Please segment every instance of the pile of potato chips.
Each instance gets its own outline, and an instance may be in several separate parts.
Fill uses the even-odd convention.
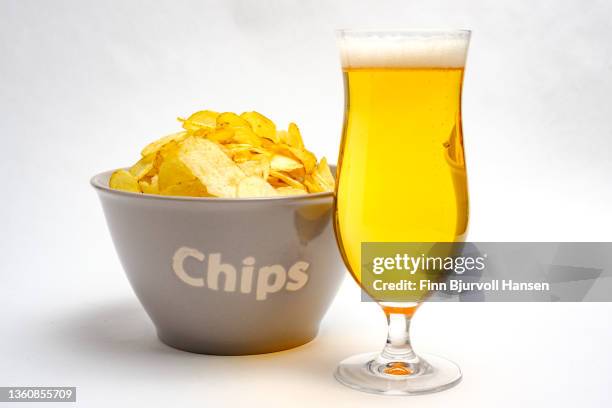
[[[112,174],[109,184],[111,188],[126,191],[160,195],[206,197],[263,197],[284,196],[331,191],[334,189],[334,179],[324,157],[318,163],[314,154],[305,149],[299,129],[294,123],[290,124],[287,131],[278,131],[271,120],[257,112],[245,112],[240,115],[229,112],[221,113],[205,110],[194,113],[187,119],[179,118],[183,125],[184,131],[166,136],[146,146],[141,152],[142,158],[128,170],[118,170]]]

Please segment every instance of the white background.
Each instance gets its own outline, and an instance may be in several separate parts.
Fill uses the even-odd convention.
[[[2,226],[0,237],[0,385],[77,385],[79,406],[246,406],[371,406],[402,403],[428,407],[450,405],[461,407],[609,406],[612,331],[611,304],[426,304],[415,317],[413,335],[416,349],[449,356],[462,366],[465,380],[456,388],[439,394],[403,399],[366,395],[342,387],[330,376],[337,362],[350,354],[381,348],[385,335],[384,318],[374,305],[360,303],[356,285],[347,278],[315,341],[296,350],[269,355],[237,358],[202,356],[175,351],[158,342],[119,265],[97,199],[87,180],[94,173],[132,163],[144,143],[178,128],[175,118],[202,108],[237,111],[257,109],[282,125],[297,120],[311,150],[336,160],[343,109],[342,83],[333,32],[334,28],[456,27],[473,29],[464,93],[464,129],[471,197],[471,240],[608,241],[612,227],[612,108],[612,5],[611,1],[361,1],[58,1],[0,0],[0,178]]]

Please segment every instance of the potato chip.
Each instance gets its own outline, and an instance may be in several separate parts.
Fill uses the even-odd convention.
[[[287,187],[287,184],[283,181],[279,179],[272,176],[268,176],[267,180],[272,186],[276,188],[281,187]]]
[[[270,150],[272,150],[277,144],[270,140],[265,138],[263,138],[262,141],[262,148]]]
[[[153,153],[145,156],[130,168],[129,171],[138,181],[148,175],[153,169],[155,160],[157,156],[157,153]]]
[[[318,184],[318,183],[314,178],[312,175],[309,174],[305,176],[304,183],[310,193],[318,193],[326,191]]]
[[[234,143],[241,144],[245,144],[250,146],[259,147],[263,144],[259,136],[256,135],[254,131],[249,128],[237,128],[234,132],[232,139]]]
[[[314,154],[305,149],[300,130],[294,122],[290,123],[287,130],[278,130],[272,121],[256,111],[244,112],[240,115],[230,112],[219,113],[203,109],[182,120],[184,131],[166,136],[147,145],[141,152],[142,158],[127,171],[119,170],[113,174],[109,183],[110,187],[127,191],[177,196],[212,197],[241,197],[282,196],[333,191],[335,182],[325,158],[318,162]]]
[[[166,156],[162,164],[159,169],[158,176],[158,185],[159,191],[163,191],[174,185],[194,180],[196,177],[191,171],[178,157],[178,152],[174,152]]]
[[[304,168],[303,164],[300,162],[284,155],[279,154],[275,154],[271,160],[271,168],[272,170],[289,172],[290,171],[299,169]]]
[[[247,128],[252,129],[248,121],[234,113],[230,112],[224,112],[219,115],[216,119],[216,128],[228,128],[232,129],[241,128]]]
[[[267,140],[263,143],[262,147],[268,150],[273,154],[279,154],[299,160],[291,151],[289,145],[282,143],[275,144]]]
[[[145,180],[141,180],[138,182],[140,189],[143,193],[150,194],[159,194],[158,175],[156,175],[152,177],[150,181]]]
[[[250,125],[254,133],[260,137],[268,139],[275,143],[279,143],[279,139],[276,131],[276,127],[274,123],[269,119],[263,115],[254,111],[249,112],[245,112],[241,114],[241,118],[245,119]]]
[[[335,180],[328,165],[325,157],[323,157],[319,163],[315,172],[316,176],[315,177],[319,180],[319,184],[323,186],[326,191],[333,191],[335,186]]]
[[[276,191],[268,182],[261,178],[256,176],[247,176],[241,180],[237,187],[236,196],[239,197],[272,197],[278,195]]]
[[[288,133],[286,130],[277,130],[277,138],[279,141],[279,143],[287,144],[289,138]]]
[[[162,161],[167,157],[173,154],[176,154],[176,150],[177,151],[179,146],[179,142],[175,141],[171,141],[158,150],[158,156],[161,156],[162,160]]]
[[[290,146],[295,147],[300,149],[304,149],[303,139],[302,139],[300,131],[298,127],[295,123],[291,122],[289,125],[288,130],[287,141],[283,142]]]
[[[263,156],[270,157],[273,155],[265,149],[261,147],[257,147],[247,144],[232,143],[228,143],[223,146],[230,152],[230,155],[240,151],[248,151],[252,153],[256,153]]]
[[[233,144],[232,143],[228,144],[222,145],[225,153],[237,163],[249,160],[251,157],[251,152],[248,145],[238,144]]]
[[[160,168],[165,156],[162,152],[161,150],[155,154],[155,158],[153,162],[153,167],[151,171],[146,175],[150,177],[151,177],[159,173],[159,168]]]
[[[183,122],[183,128],[188,131],[194,131],[198,130],[202,128],[216,128],[216,120],[219,113],[212,111],[206,110],[202,110],[204,111],[199,111],[193,114],[186,119],[178,119]]]
[[[333,191],[335,183],[334,179],[328,166],[325,158],[323,158],[313,173],[305,176],[304,184],[308,187],[309,192],[313,193],[320,192],[326,192]]]
[[[310,173],[314,170],[317,163],[316,156],[312,153],[306,149],[293,147],[289,146],[289,149],[293,155],[297,157],[303,164],[306,172]]]
[[[290,177],[301,182],[303,181],[306,174],[304,167],[300,167],[300,168],[285,172],[290,176]]]
[[[245,175],[240,169],[223,151],[217,143],[205,139],[190,137],[183,141],[178,153],[178,158],[200,181],[206,188],[209,194],[219,197],[236,197],[236,186]]]
[[[267,180],[269,176],[270,170],[270,163],[266,157],[262,155],[262,157],[252,160],[245,161],[241,163],[238,163],[238,165],[243,172],[248,176],[256,176],[260,177],[265,180]]]
[[[298,195],[306,194],[309,192],[305,189],[300,189],[288,186],[284,186],[286,187],[276,187],[276,190],[279,195],[283,196],[287,196]]]
[[[141,152],[141,156],[145,157],[160,150],[167,144],[174,141],[178,142],[182,140],[187,136],[187,132],[180,132],[168,135],[151,143],[144,148]]]
[[[304,185],[298,181],[285,174],[281,172],[271,170],[270,172],[270,176],[274,177],[282,181],[288,185],[289,186],[300,189],[304,189]]]
[[[206,134],[206,138],[212,141],[219,143],[227,143],[231,142],[234,136],[234,130],[230,128],[216,128],[216,129]]]
[[[202,127],[190,132],[191,135],[199,137],[208,138],[215,133],[216,129],[215,127]]]
[[[237,150],[239,151],[234,151],[229,153],[230,156],[233,161],[237,164],[244,163],[242,162],[250,161],[253,157],[253,153],[252,153],[248,150]]]
[[[174,196],[184,196],[201,197],[205,197],[209,196],[206,189],[198,179],[193,179],[193,180],[181,182],[170,186],[160,192],[161,195]]]
[[[121,169],[114,172],[111,176],[109,182],[109,186],[114,189],[126,191],[131,192],[136,192],[140,193],[141,191],[138,184],[138,180],[129,172],[125,170]]]
[[[293,147],[283,143],[279,143],[268,147],[272,152],[279,154],[292,158],[302,163],[307,173],[310,173],[314,170],[317,163],[316,157],[312,153],[305,149]]]
[[[229,143],[224,146],[224,147],[231,151],[235,151],[250,150],[252,149],[252,146],[248,144],[233,143]]]

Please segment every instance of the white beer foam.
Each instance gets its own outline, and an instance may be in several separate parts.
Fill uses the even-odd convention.
[[[422,68],[426,67],[437,68],[459,68],[465,66],[469,38],[469,34],[461,36],[425,36],[421,37],[391,36],[378,37],[366,36],[345,36],[340,39],[341,59],[343,68]]]

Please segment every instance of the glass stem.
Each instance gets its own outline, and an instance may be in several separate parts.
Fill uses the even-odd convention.
[[[412,316],[400,313],[386,313],[388,324],[388,335],[386,344],[380,356],[391,361],[412,361],[417,358],[412,348],[410,340],[410,327],[411,317]]]

